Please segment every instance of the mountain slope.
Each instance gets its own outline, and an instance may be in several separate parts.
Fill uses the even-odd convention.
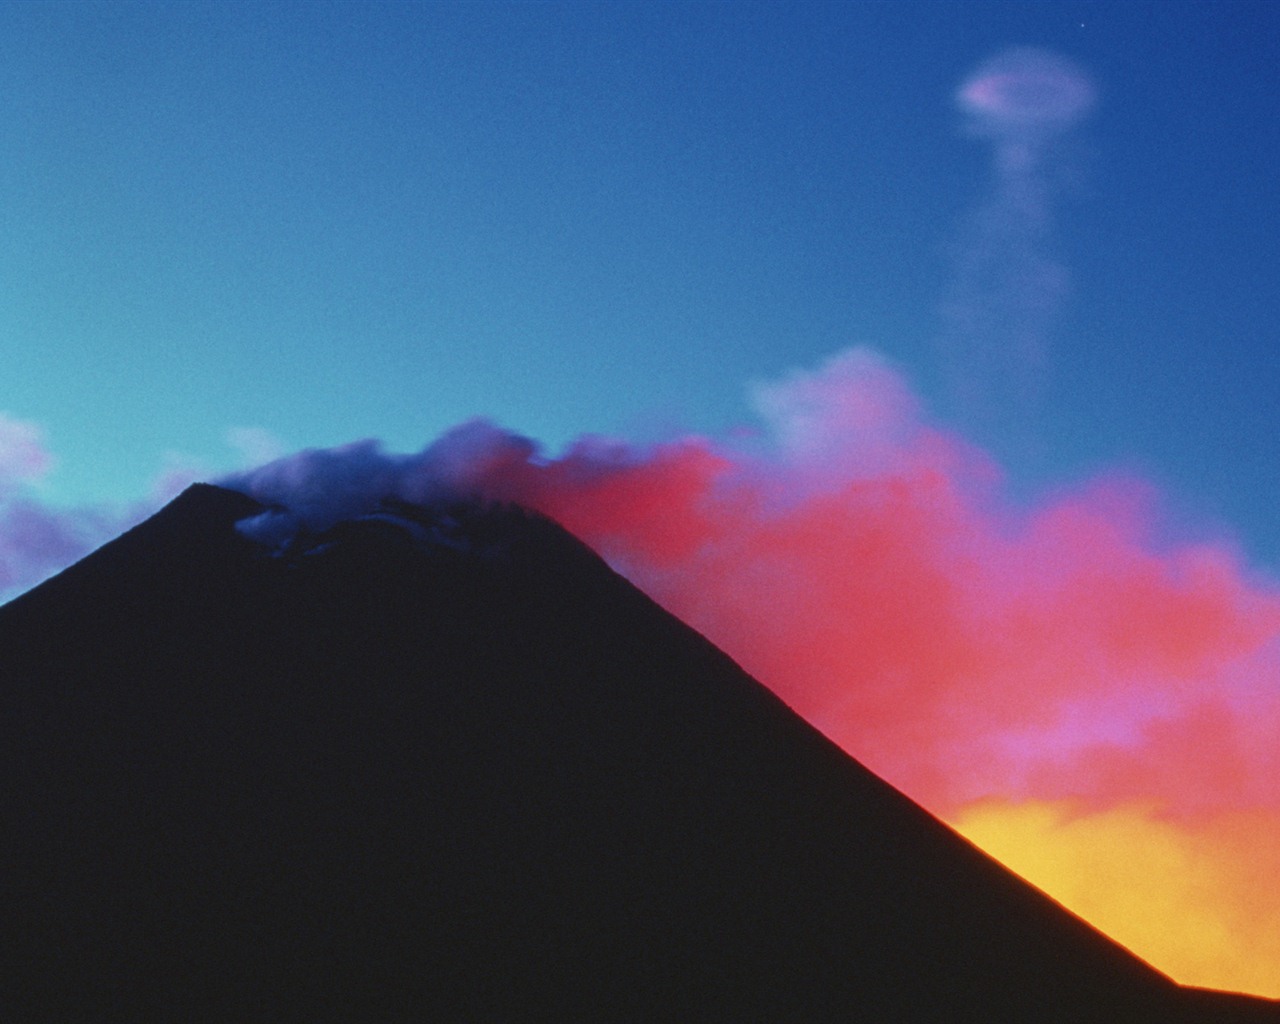
[[[830,744],[698,635],[671,618],[556,526],[514,510],[400,509],[267,553],[233,526],[262,507],[235,492],[196,486],[157,516],[0,611],[4,908],[0,946],[9,1019],[300,1020],[591,1019],[1109,1022],[1280,1019],[1268,1004],[1185,992],[1004,870]]]

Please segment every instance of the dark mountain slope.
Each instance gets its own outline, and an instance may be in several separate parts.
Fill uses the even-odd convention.
[[[19,1020],[756,1020],[1116,1022],[1280,1020],[1269,1004],[1185,992],[1005,871],[831,745],[698,635],[675,621],[557,527],[514,510],[413,510],[343,525],[272,557],[233,529],[261,506],[233,492],[197,486],[154,518],[0,611],[0,849],[5,910],[0,919],[1,1018]]]

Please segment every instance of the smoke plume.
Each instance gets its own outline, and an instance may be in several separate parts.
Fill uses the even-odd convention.
[[[1053,207],[1062,187],[1067,158],[1062,142],[1092,109],[1097,91],[1088,76],[1066,58],[1037,49],[1019,48],[1002,53],[979,67],[961,86],[954,98],[965,117],[965,132],[992,145],[993,182],[990,193],[966,225],[955,247],[954,279],[945,306],[941,347],[957,414],[979,425],[999,424],[1002,435],[1022,435],[1024,444],[1034,444],[1034,413],[1048,376],[1048,343],[1051,324],[1068,290],[1068,274],[1052,254]]]
[[[244,525],[274,544],[302,524],[315,528],[373,509],[384,496],[420,502],[455,496],[521,502],[560,521],[679,617],[703,632],[853,755],[1062,899],[1102,919],[1124,917],[1126,942],[1183,981],[1279,993],[1280,900],[1271,886],[1250,884],[1280,841],[1280,591],[1250,576],[1229,546],[1208,541],[1174,547],[1158,545],[1159,505],[1153,488],[1130,478],[1103,479],[1024,509],[1003,496],[1000,469],[975,446],[929,423],[902,375],[872,351],[856,350],[753,393],[772,443],[761,453],[698,435],[648,447],[597,437],[583,438],[558,455],[483,420],[464,424],[414,455],[389,455],[373,442],[301,453],[222,482],[287,509]],[[1230,938],[1220,956],[1205,953],[1205,921]],[[1146,866],[1145,886],[1130,884],[1134,862]],[[1023,856],[1043,841],[1059,858]]]

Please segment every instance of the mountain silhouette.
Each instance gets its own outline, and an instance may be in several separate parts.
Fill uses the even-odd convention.
[[[233,491],[197,484],[154,517],[0,610],[0,973],[0,1019],[18,1021],[535,1021],[1174,1022],[1280,1021],[1275,1003],[1179,987],[986,856],[830,743],[702,637],[667,614],[556,525],[513,507],[396,507],[268,548],[235,527],[265,508]]]

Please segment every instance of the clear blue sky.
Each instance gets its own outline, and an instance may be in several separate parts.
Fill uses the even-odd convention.
[[[0,411],[40,425],[60,462],[43,487],[47,501],[115,501],[144,493],[167,457],[229,467],[228,429],[260,427],[292,447],[331,445],[373,435],[413,451],[459,420],[483,414],[556,447],[582,431],[654,434],[670,429],[713,432],[750,420],[745,386],[865,343],[899,364],[935,415],[991,448],[1027,492],[1119,465],[1154,479],[1197,528],[1233,530],[1257,562],[1280,567],[1280,459],[1277,455],[1280,299],[1280,6],[1267,3],[900,3],[388,4],[366,3],[0,3]],[[953,98],[961,82],[988,57],[1014,45],[1042,47],[1075,61],[1097,83],[1097,107],[1053,155],[1052,225],[1038,244],[1072,284],[1042,327],[1047,354],[1033,400],[995,419],[955,400],[945,370],[946,302],[993,182],[991,145],[965,134]]]

